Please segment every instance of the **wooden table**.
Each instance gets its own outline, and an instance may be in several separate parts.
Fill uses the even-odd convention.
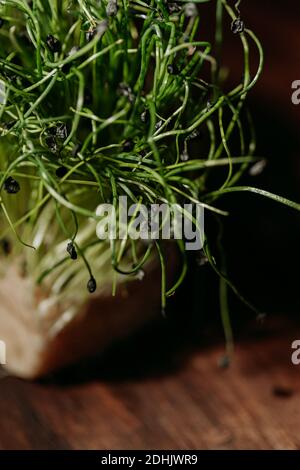
[[[300,325],[287,324],[283,318],[274,325],[248,330],[237,344],[235,358],[230,368],[222,370],[218,364],[224,346],[220,344],[207,345],[195,351],[184,350],[175,352],[160,351],[162,362],[158,362],[153,346],[162,347],[153,337],[139,338],[121,346],[106,358],[104,368],[96,363],[86,372],[82,373],[82,368],[75,369],[62,379],[49,379],[48,383],[28,383],[12,378],[4,378],[0,383],[0,449],[7,449],[283,449],[300,449],[300,366],[291,365],[291,342],[300,336]]]

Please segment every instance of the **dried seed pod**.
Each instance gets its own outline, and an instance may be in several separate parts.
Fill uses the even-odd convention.
[[[237,19],[233,21],[231,27],[231,31],[235,34],[239,34],[243,33],[245,29],[245,25],[243,21],[239,18],[237,18]]]
[[[67,251],[70,256],[71,259],[73,260],[77,260],[78,257],[76,249],[73,243],[74,242],[69,242],[67,246]]]
[[[123,145],[123,151],[126,152],[130,152],[132,151],[134,147],[134,143],[132,139],[127,139]]]
[[[56,175],[58,178],[62,178],[68,173],[68,169],[64,166],[60,166],[60,167],[56,169]]]
[[[89,293],[93,293],[95,292],[97,288],[97,284],[95,278],[92,276],[89,280],[87,284],[87,288],[89,292]]]
[[[61,51],[61,42],[57,38],[52,35],[48,35],[46,39],[46,42],[48,47],[51,52],[56,53],[62,52]]]
[[[18,182],[13,178],[11,177],[9,177],[5,180],[4,185],[4,190],[9,194],[17,194],[20,190],[20,186]]]

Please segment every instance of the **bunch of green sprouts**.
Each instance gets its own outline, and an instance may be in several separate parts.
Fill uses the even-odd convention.
[[[104,282],[112,282],[114,293],[119,280],[138,277],[154,252],[158,252],[162,270],[161,297],[162,308],[184,279],[187,268],[183,241],[177,240],[182,259],[182,268],[173,286],[166,286],[166,263],[163,244],[158,240],[146,246],[132,240],[103,242],[97,238],[95,228],[97,206],[103,202],[117,205],[118,197],[125,194],[133,203],[146,205],[162,202],[181,205],[188,202],[200,204],[206,209],[222,216],[227,214],[215,206],[215,201],[224,193],[236,191],[254,191],[299,209],[294,203],[257,189],[236,186],[238,180],[254,159],[255,139],[249,116],[242,120],[242,113],[246,96],[260,76],[263,65],[263,50],[255,34],[245,26],[240,16],[239,3],[230,5],[226,0],[171,1],[158,0],[0,0],[0,181],[2,214],[0,224],[2,245],[8,254],[13,234],[18,241],[25,267],[40,285],[46,284],[58,296],[83,296],[82,291],[94,292]],[[243,52],[243,80],[234,88],[226,93],[222,88],[222,72],[215,52],[221,47],[223,26],[229,28],[239,38]],[[206,41],[201,29],[200,15],[205,1],[216,3],[216,19],[215,43]],[[231,335],[226,306],[226,285],[234,287],[218,268],[206,242],[202,253],[221,277],[221,288],[223,320],[228,341]],[[253,48],[258,54],[258,69],[251,74],[249,55]]]

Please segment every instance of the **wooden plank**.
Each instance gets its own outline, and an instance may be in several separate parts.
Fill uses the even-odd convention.
[[[11,378],[2,379],[0,383],[0,448],[5,449],[153,449],[300,449],[300,368],[291,364],[291,342],[300,335],[300,325],[292,325],[284,332],[286,320],[282,318],[282,323],[270,329],[265,337],[247,332],[246,339],[238,341],[234,362],[229,369],[220,369],[218,361],[223,351],[223,345],[211,345],[194,352],[182,351],[175,369],[173,352],[169,357],[169,365],[162,374],[159,363],[154,364],[148,349],[151,345],[149,340],[145,350],[135,351],[141,358],[131,367],[133,346],[141,348],[141,340],[131,342],[128,351],[122,347],[117,353],[123,356],[121,364],[128,362],[127,370],[121,370],[108,356],[105,371],[111,370],[108,376],[103,370],[100,363],[96,363],[86,376],[81,374],[79,368],[66,376],[63,381],[34,384]]]

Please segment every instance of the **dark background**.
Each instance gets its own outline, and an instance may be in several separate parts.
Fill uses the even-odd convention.
[[[261,41],[265,52],[265,65],[263,74],[255,88],[249,94],[248,102],[255,124],[257,136],[257,155],[268,159],[268,164],[263,174],[257,177],[244,176],[242,184],[261,188],[300,202],[300,106],[293,105],[291,101],[292,90],[291,83],[300,78],[300,41],[299,37],[300,5],[296,0],[280,1],[244,1],[240,4],[241,16],[247,27],[255,32]],[[230,211],[230,217],[225,219],[224,232],[224,248],[230,277],[242,293],[264,313],[298,314],[300,306],[298,268],[300,260],[299,240],[300,236],[300,214],[296,211],[253,194],[243,193],[239,195],[235,194],[222,197],[221,205]],[[236,84],[240,80],[242,72],[242,58],[239,38],[230,32],[230,21],[225,16],[224,35],[223,63],[229,67],[229,84]],[[217,307],[214,302],[216,287],[209,273],[202,273],[208,283],[204,290],[206,312]],[[239,317],[242,307],[231,298],[232,314]],[[207,5],[208,18],[214,19],[213,5]],[[210,24],[204,21],[204,29],[210,30]]]
[[[267,1],[261,2],[253,0],[241,3],[241,11],[247,26],[255,31],[262,42],[265,52],[265,66],[262,78],[250,95],[249,104],[255,120],[258,142],[257,155],[264,156],[270,161],[265,173],[261,177],[244,179],[245,184],[261,187],[299,202],[300,198],[300,107],[291,103],[291,83],[300,77],[300,53],[298,32],[300,17],[300,3],[294,0],[282,1]],[[254,299],[264,310],[281,313],[293,312],[297,314],[300,308],[298,270],[300,258],[299,242],[300,228],[300,220],[299,213],[277,204],[252,195],[243,195],[239,198],[230,198],[233,205],[233,216],[228,224],[227,239],[232,272],[246,293]],[[226,57],[231,61],[234,69],[234,54],[229,52]]]

